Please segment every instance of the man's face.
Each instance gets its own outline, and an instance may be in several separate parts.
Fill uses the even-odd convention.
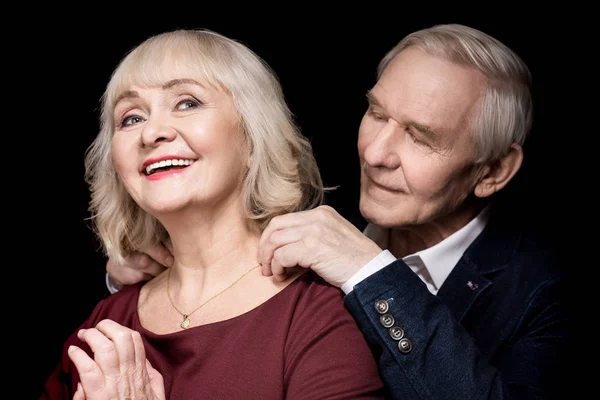
[[[474,148],[468,128],[475,109],[480,104],[485,88],[486,78],[481,72],[459,66],[432,56],[415,46],[403,51],[390,63],[377,83],[368,93],[369,107],[362,120],[359,131],[358,147],[361,167],[360,211],[368,221],[384,227],[400,227],[430,222],[453,211],[466,197],[472,193],[476,183],[476,174]]]

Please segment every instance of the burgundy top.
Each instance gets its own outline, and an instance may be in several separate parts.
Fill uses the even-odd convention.
[[[137,312],[138,296],[143,283],[129,286],[100,301],[81,328],[91,328],[103,319],[111,319],[140,333],[144,342],[147,359],[163,376],[167,398],[174,399],[346,399],[350,398],[373,399],[383,398],[383,385],[379,377],[376,362],[361,332],[343,304],[343,292],[327,283],[310,270],[269,300],[249,312],[227,320],[199,326],[173,333],[161,335],[150,332],[141,325]],[[76,337],[77,329],[64,344],[61,362],[46,383],[42,399],[71,399],[78,383],[78,374],[67,354],[68,345],[78,345],[90,353],[89,347]]]

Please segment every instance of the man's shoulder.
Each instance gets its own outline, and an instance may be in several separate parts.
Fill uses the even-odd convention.
[[[559,251],[556,245],[555,236],[550,235],[541,227],[529,220],[507,215],[503,213],[498,213],[490,216],[487,226],[466,253],[468,257],[478,263],[483,270],[498,270],[511,267],[519,270],[519,274],[525,274],[537,277],[560,274]]]

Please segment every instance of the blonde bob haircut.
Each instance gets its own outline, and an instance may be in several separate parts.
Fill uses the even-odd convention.
[[[394,48],[390,50],[380,62],[377,73],[378,79],[394,57],[407,48],[415,46],[434,56],[468,68],[474,68],[482,72],[487,78],[487,86],[482,100],[471,119],[469,128],[471,133],[476,153],[477,162],[482,163],[492,162],[501,158],[507,153],[513,143],[523,145],[531,129],[533,109],[531,90],[531,75],[527,66],[517,54],[501,42],[487,34],[473,28],[457,24],[438,25],[411,33],[402,39]]]
[[[243,181],[242,195],[247,216],[263,229],[274,216],[315,207],[322,204],[325,191],[310,143],[300,132],[287,105],[277,76],[261,58],[241,43],[209,30],[188,30],[180,29],[150,37],[129,52],[114,71],[101,100],[100,131],[85,153],[85,180],[89,184],[91,193],[89,207],[93,227],[107,256],[119,259],[147,246],[169,242],[168,234],[160,222],[139,207],[125,189],[112,164],[111,143],[115,129],[114,108],[117,97],[132,85],[151,86],[160,85],[172,78],[190,78],[224,91],[231,96],[248,144],[248,169]],[[163,60],[168,60],[169,69],[164,67]]]

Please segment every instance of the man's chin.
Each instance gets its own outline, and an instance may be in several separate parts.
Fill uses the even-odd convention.
[[[369,223],[377,225],[381,227],[388,227],[393,225],[393,217],[390,208],[372,201],[361,196],[359,204],[359,210],[363,218]]]

